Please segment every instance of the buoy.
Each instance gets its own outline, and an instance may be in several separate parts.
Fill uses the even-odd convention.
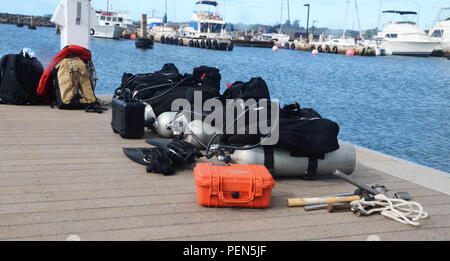
[[[348,56],[354,56],[355,55],[355,51],[352,49],[348,50],[346,52],[347,57]]]
[[[137,35],[135,34],[131,34],[130,36],[130,40],[136,40],[137,39]]]
[[[286,46],[285,42],[284,44],[283,42],[281,45],[281,48],[285,48]]]
[[[312,55],[318,55],[319,53],[320,52],[316,49],[315,48],[312,52]]]
[[[277,46],[273,46],[272,50],[275,52],[277,52],[279,48]]]

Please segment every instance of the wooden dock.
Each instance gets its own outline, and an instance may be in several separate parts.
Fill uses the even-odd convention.
[[[325,211],[306,212],[301,208],[286,208],[286,199],[292,197],[315,196],[354,191],[354,187],[336,179],[309,181],[298,179],[277,180],[270,208],[262,210],[246,209],[210,209],[199,206],[197,202],[193,172],[189,169],[170,177],[154,174],[146,174],[145,168],[130,161],[123,154],[122,147],[146,147],[144,140],[124,140],[112,132],[110,125],[111,111],[101,114],[86,113],[82,111],[63,111],[46,106],[24,107],[0,105],[0,240],[65,240],[71,235],[76,235],[84,241],[91,240],[257,240],[265,241],[278,240],[365,240],[371,235],[377,235],[383,240],[450,240],[450,180],[447,174],[366,150],[358,147],[358,162],[354,177],[368,184],[385,184],[391,192],[408,191],[415,201],[420,202],[431,216],[418,228],[398,223],[382,216],[358,217],[350,213],[329,213]]]

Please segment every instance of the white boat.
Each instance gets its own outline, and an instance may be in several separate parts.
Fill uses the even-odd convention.
[[[390,22],[386,25],[383,31],[378,33],[375,39],[382,39],[381,48],[385,49],[393,55],[422,56],[429,56],[438,45],[438,42],[430,40],[427,34],[421,29],[414,22],[403,19],[402,21]],[[402,11],[391,10],[387,11],[383,11],[383,14],[397,14],[403,17],[411,15],[415,16],[418,13],[410,11]]]
[[[442,8],[439,15],[438,16],[437,20],[437,24],[433,29],[429,31],[429,36],[431,40],[440,42],[439,43],[439,45],[436,50],[439,51],[450,54],[450,14],[449,16],[450,11],[450,7],[445,7],[447,8]]]
[[[217,9],[218,5],[218,1],[207,0],[201,0],[196,3],[196,10],[193,15],[188,26],[185,26],[180,29],[180,33],[185,37],[194,38],[212,38],[231,39],[232,37],[230,33],[225,30],[227,24],[219,13]]]
[[[98,38],[119,39],[122,35],[125,30],[133,30],[133,23],[131,19],[130,14],[126,12],[113,12],[97,10],[96,13],[99,23],[99,25],[92,28],[91,31],[91,35]]]
[[[170,27],[165,23],[164,22],[162,18],[153,17],[148,19],[149,27],[149,31],[152,35],[157,36],[166,36],[164,37],[170,36],[174,37],[177,33],[174,29]]]
[[[284,44],[290,41],[290,36],[288,35],[277,33],[264,33],[266,34],[262,34],[256,37],[256,39],[262,41],[266,41],[268,40],[273,41],[277,44]]]

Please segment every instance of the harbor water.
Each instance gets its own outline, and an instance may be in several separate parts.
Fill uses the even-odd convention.
[[[96,94],[111,94],[120,84],[123,72],[136,73],[152,72],[161,69],[165,63],[174,63],[182,73],[189,72],[196,66],[205,65],[218,67],[221,71],[223,90],[227,84],[238,80],[247,81],[253,77],[261,77],[267,81],[272,97],[285,103],[298,102],[301,106],[316,109],[321,115],[337,122],[341,126],[340,139],[387,154],[444,171],[450,172],[450,61],[440,58],[390,57],[348,57],[343,55],[325,54],[314,56],[307,52],[286,50],[274,52],[270,49],[246,48],[235,47],[233,52],[216,51],[168,45],[156,44],[153,50],[145,50],[136,49],[133,41],[92,39],[93,60],[96,66],[99,79]],[[45,67],[59,51],[59,37],[53,28],[39,28],[35,31],[10,25],[0,25],[0,54],[17,53],[24,47],[32,48]]]

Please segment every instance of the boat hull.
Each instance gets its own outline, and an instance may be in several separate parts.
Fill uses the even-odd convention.
[[[122,34],[125,29],[125,28],[120,27],[116,26],[97,26],[93,28],[93,34],[92,36],[96,38],[116,39],[120,39]]]
[[[414,41],[384,41],[381,46],[381,47],[390,51],[393,55],[414,56],[418,56],[425,57],[430,56],[433,50],[437,49],[438,43],[434,42],[430,42],[422,41],[424,42]]]

